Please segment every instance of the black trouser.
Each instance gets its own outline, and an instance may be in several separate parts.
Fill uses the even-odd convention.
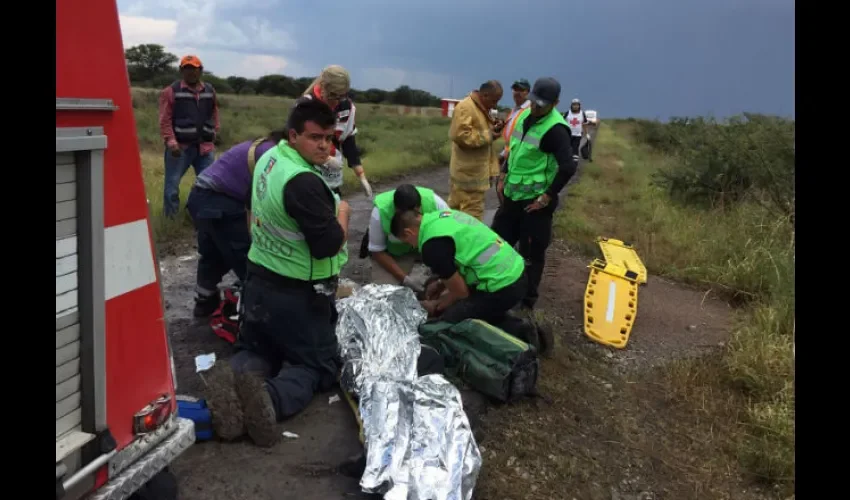
[[[528,282],[527,291],[523,300],[523,304],[528,307],[533,308],[538,298],[538,289],[545,264],[545,255],[552,238],[552,223],[553,215],[558,205],[558,198],[553,198],[548,206],[532,212],[526,212],[525,208],[536,200],[534,199],[515,201],[505,196],[504,201],[495,214],[491,228],[510,245],[514,246],[519,242],[519,251],[526,261],[526,272],[528,276]]]
[[[486,292],[471,288],[469,296],[456,302],[450,306],[439,316],[439,320],[451,323],[457,323],[467,319],[479,319],[498,327],[523,340],[527,340],[527,334],[525,330],[527,323],[519,318],[509,315],[508,311],[518,304],[526,295],[528,283],[527,273],[524,271],[517,281],[510,285],[495,292]]]
[[[572,155],[575,157],[580,157],[580,150],[581,136],[577,136],[571,135],[570,142],[571,147],[572,151]]]
[[[267,377],[267,387],[274,404],[278,422],[303,410],[311,401],[315,393],[330,390],[336,382],[338,367],[336,327],[337,317],[335,297],[317,293],[309,283],[285,278],[250,263],[242,295],[241,332],[237,347],[239,351],[230,360],[234,371],[260,373]]]
[[[210,296],[216,294],[218,285],[224,275],[232,269],[240,280],[245,280],[247,257],[251,242],[251,238],[247,224],[247,214],[245,204],[225,194],[204,188],[192,187],[187,202],[187,209],[196,228],[198,249],[200,256],[197,268],[197,293],[202,296]]]

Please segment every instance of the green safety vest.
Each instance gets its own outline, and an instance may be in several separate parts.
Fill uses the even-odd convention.
[[[329,258],[316,259],[311,256],[309,247],[295,220],[286,212],[283,193],[286,185],[295,175],[308,172],[322,179],[321,175],[294,149],[283,140],[260,157],[257,163],[253,178],[251,228],[252,243],[248,255],[250,261],[283,276],[304,281],[321,280],[336,276],[348,259],[347,245],[343,245],[339,253]],[[338,214],[339,196],[329,189],[335,199],[335,208]]]
[[[380,194],[374,198],[374,205],[378,210],[381,221],[382,228],[387,238],[387,252],[392,255],[397,256],[402,256],[416,250],[415,248],[403,242],[391,234],[391,223],[392,219],[395,214],[394,197],[395,190],[391,190]],[[421,197],[421,210],[423,214],[432,212],[437,210],[434,191],[428,188],[416,187]]]
[[[553,108],[551,112],[530,127],[527,133],[523,137],[524,123],[531,114],[529,110],[519,116],[510,138],[510,154],[508,160],[508,168],[504,186],[504,195],[513,200],[524,200],[537,198],[547,190],[555,178],[558,168],[557,162],[553,154],[545,153],[539,149],[542,137],[554,126],[558,124],[568,125],[562,115]]]
[[[424,243],[433,238],[449,236],[455,241],[455,260],[459,272],[468,286],[474,285],[479,291],[495,292],[516,282],[522,274],[525,266],[524,259],[508,244],[486,225],[477,219],[463,212],[456,210],[434,211],[422,216],[418,242],[420,251]]]

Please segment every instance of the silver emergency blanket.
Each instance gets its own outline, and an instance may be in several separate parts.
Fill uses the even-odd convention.
[[[428,316],[410,289],[398,286],[370,284],[354,291],[352,295],[337,302],[339,319],[336,331],[340,346],[340,353],[345,363],[341,383],[344,389],[358,396],[366,449],[366,467],[359,483],[365,493],[382,494],[386,500],[470,500],[481,467],[482,459],[463,408],[459,390],[439,374],[417,377],[417,360],[421,349],[417,328]]]

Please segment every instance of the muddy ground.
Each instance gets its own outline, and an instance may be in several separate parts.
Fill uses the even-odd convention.
[[[551,393],[555,407],[540,414],[531,413],[537,401],[526,408],[490,409],[481,444],[485,462],[500,463],[500,471],[482,470],[481,480],[499,484],[480,484],[478,498],[509,498],[505,486],[523,487],[518,498],[752,498],[736,485],[735,494],[715,496],[694,485],[677,486],[676,469],[665,470],[648,458],[659,453],[645,450],[633,453],[635,459],[623,462],[624,451],[601,436],[594,440],[580,424],[582,416],[577,408],[583,405],[599,406],[598,397],[610,403],[621,384],[639,384],[641,373],[648,373],[671,360],[708,353],[724,342],[730,327],[730,308],[716,297],[651,276],[639,293],[639,314],[628,348],[616,351],[591,342],[581,332],[582,302],[590,258],[572,255],[564,242],[554,242],[550,249],[541,294],[540,310],[555,330],[558,346],[551,360],[544,362],[542,389]],[[328,403],[334,392],[318,395],[306,410],[279,427],[299,435],[268,450],[256,448],[247,441],[223,444],[214,441],[196,444],[175,462],[183,500],[231,499],[236,500],[371,498],[360,493],[357,481],[339,474],[334,469],[342,460],[357,453],[360,447],[354,418],[344,402]],[[214,351],[220,359],[230,356],[230,346],[212,334],[207,325],[196,323],[191,316],[196,255],[162,257],[167,319],[178,377],[178,394],[199,394],[203,383],[194,371],[194,356]],[[575,468],[577,457],[592,456],[593,465],[585,468],[589,475],[594,466],[605,473],[595,478],[573,473],[566,475],[557,467],[548,472],[546,466],[510,448],[510,441],[521,442],[521,428],[510,430],[499,419],[500,412],[514,412],[518,418],[539,419],[540,426],[552,426],[546,449],[538,454],[554,463],[568,462]],[[370,263],[356,257],[372,205],[360,193],[346,196],[353,209],[350,225],[349,249],[351,258],[342,275],[361,283],[369,278]],[[448,172],[446,168],[407,177],[405,181],[432,188],[445,199],[448,189]],[[487,195],[488,222],[498,204],[492,191]],[[658,429],[640,431],[665,441],[662,423]],[[621,400],[640,406],[635,394],[624,392]],[[501,461],[506,460],[516,477],[505,474]],[[555,473],[571,479],[567,482],[550,482]],[[569,397],[560,395],[563,384],[570,384]],[[636,412],[633,420],[655,413]],[[591,412],[584,418],[600,419]]]

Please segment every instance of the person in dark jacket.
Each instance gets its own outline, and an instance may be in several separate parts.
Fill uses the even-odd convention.
[[[187,209],[195,225],[198,249],[200,256],[198,263],[194,315],[199,318],[211,315],[220,304],[218,286],[223,276],[232,269],[240,281],[245,281],[247,257],[251,242],[248,216],[251,203],[252,176],[255,164],[265,153],[284,139],[285,134],[283,128],[271,132],[268,136],[242,142],[225,152],[211,165],[198,175],[187,200]]]
[[[215,89],[210,83],[201,81],[203,67],[200,59],[193,55],[187,55],[180,60],[180,70],[182,79],[173,83],[161,91],[159,98],[159,121],[161,136],[165,144],[164,163],[165,172],[164,179],[163,214],[167,217],[174,217],[180,208],[179,191],[180,181],[191,165],[194,169],[197,176],[215,160],[215,144],[220,127],[217,99]]]

